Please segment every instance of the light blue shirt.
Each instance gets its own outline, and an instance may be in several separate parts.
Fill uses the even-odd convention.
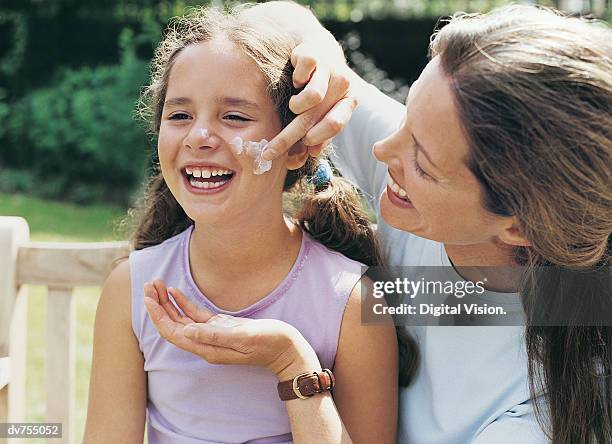
[[[430,326],[410,328],[420,350],[420,363],[415,379],[409,387],[400,389],[399,433],[397,442],[413,444],[462,444],[466,443],[487,444],[537,444],[549,442],[536,420],[528,386],[526,354],[523,335],[524,327],[458,326]],[[374,88],[359,86],[358,90],[359,106],[347,127],[334,141],[337,153],[331,158],[343,175],[361,189],[370,201],[377,214],[378,230],[389,266],[452,266],[443,245],[388,226],[380,216],[378,201],[387,179],[387,166],[378,162],[370,152],[374,143],[386,137],[398,128],[405,113],[405,107]],[[484,292],[483,298],[505,306],[506,310],[519,316],[523,314],[518,294]]]

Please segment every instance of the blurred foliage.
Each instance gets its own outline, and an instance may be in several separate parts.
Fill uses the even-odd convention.
[[[7,75],[11,75],[16,72],[23,62],[28,35],[26,21],[24,15],[19,13],[5,13],[0,15],[0,28],[8,24],[8,32],[11,36],[12,45],[0,60],[0,73]]]
[[[341,42],[349,64],[356,73],[365,80],[375,86],[386,94],[403,104],[408,94],[409,86],[404,79],[398,78],[391,79],[387,72],[377,67],[375,62],[372,58],[360,51],[361,47],[361,38],[359,33],[355,31],[351,31],[343,38]]]
[[[119,35],[120,61],[118,65],[93,68],[65,69],[58,72],[50,86],[32,91],[14,104],[0,103],[0,136],[8,142],[0,146],[0,189],[10,192],[18,191],[49,198],[59,198],[76,202],[110,201],[122,204],[128,203],[132,190],[142,181],[148,145],[145,131],[132,117],[140,86],[145,84],[147,79],[147,63],[137,58],[135,52],[136,37],[127,28]]]

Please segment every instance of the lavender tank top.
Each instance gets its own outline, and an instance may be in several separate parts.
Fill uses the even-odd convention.
[[[276,377],[266,369],[254,366],[230,365],[212,365],[197,356],[176,347],[162,338],[150,320],[143,303],[143,284],[160,277],[169,286],[180,288],[194,303],[215,312],[250,318],[262,318],[283,320],[298,329],[315,350],[323,368],[333,368],[343,315],[349,294],[366,269],[363,265],[325,247],[304,233],[298,257],[289,273],[276,289],[253,305],[237,312],[229,312],[218,308],[198,289],[189,270],[189,242],[193,227],[159,245],[130,253],[132,326],[145,360],[144,369],[147,374],[147,431],[149,444],[168,443],[179,444],[240,443],[259,444],[292,443],[289,419],[283,402],[278,398]]]

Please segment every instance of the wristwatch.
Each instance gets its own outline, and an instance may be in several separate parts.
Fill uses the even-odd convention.
[[[277,387],[279,396],[281,400],[286,401],[296,399],[306,399],[318,393],[332,390],[335,384],[335,378],[331,370],[327,369],[323,369],[322,371],[318,371],[300,374],[291,380],[279,382]]]

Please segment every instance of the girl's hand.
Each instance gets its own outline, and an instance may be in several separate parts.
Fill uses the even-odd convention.
[[[319,39],[309,40],[307,39],[293,49],[291,60],[294,67],[293,82],[296,88],[305,87],[300,93],[290,99],[289,108],[298,116],[270,142],[263,155],[265,159],[273,159],[289,151],[290,158],[288,165],[294,168],[304,163],[309,155],[317,156],[326,145],[345,128],[357,104],[357,99],[350,94],[350,83],[351,73],[342,56],[333,55],[323,50]]]
[[[269,319],[251,319],[234,317],[222,314],[215,315],[210,311],[197,307],[179,290],[175,288],[166,289],[165,284],[160,280],[144,285],[145,294],[144,301],[150,318],[162,337],[183,350],[196,354],[211,364],[244,364],[262,366],[268,368],[281,380],[290,379],[300,373],[322,369],[314,350],[294,327],[282,321]],[[169,292],[184,315],[179,312],[169,299]]]

